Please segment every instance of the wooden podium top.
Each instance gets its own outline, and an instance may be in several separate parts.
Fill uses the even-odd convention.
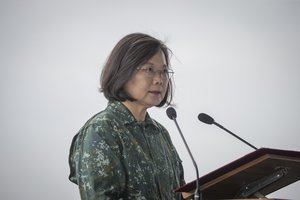
[[[218,169],[199,178],[200,188],[203,199],[232,199],[236,198],[238,194],[242,192],[241,189],[247,186],[252,187],[259,184],[260,188],[265,179],[270,179],[269,177],[274,175],[278,171],[283,171],[283,177],[265,186],[259,190],[259,193],[265,196],[275,191],[299,180],[300,180],[300,152],[285,150],[261,148],[244,156]],[[195,189],[196,181],[195,180],[181,187],[175,189],[175,192],[181,192],[186,200],[193,195]]]

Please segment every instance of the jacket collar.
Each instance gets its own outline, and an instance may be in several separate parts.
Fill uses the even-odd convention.
[[[107,109],[115,115],[120,123],[123,125],[126,125],[134,123],[142,124],[146,126],[148,125],[152,125],[158,128],[157,122],[151,118],[147,111],[146,116],[146,117],[144,122],[139,122],[135,119],[133,115],[127,107],[122,103],[118,101],[110,101],[112,102],[108,102],[108,106]]]

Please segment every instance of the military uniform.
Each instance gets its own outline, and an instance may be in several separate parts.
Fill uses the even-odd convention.
[[[73,182],[79,185],[80,193],[82,200],[121,199],[152,200],[176,200],[181,199],[181,195],[172,191],[174,188],[178,187],[184,183],[182,166],[181,161],[172,143],[169,135],[166,129],[147,114],[144,123],[137,122],[129,110],[120,102],[109,102],[107,108],[94,116],[82,127],[77,135],[73,139],[70,151],[69,162],[71,171],[69,179]]]

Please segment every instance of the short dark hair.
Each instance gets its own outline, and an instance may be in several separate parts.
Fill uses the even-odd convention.
[[[160,50],[164,53],[166,61],[167,67],[170,68],[170,60],[171,50],[161,41],[153,37],[146,34],[140,33],[133,33],[128,35],[127,35],[120,40],[113,49],[108,58],[106,62],[102,71],[100,81],[101,87],[100,91],[103,92],[105,97],[110,101],[123,101],[127,100],[134,101],[136,100],[126,92],[124,88],[125,84],[129,81],[135,71],[139,66],[144,64]],[[168,83],[166,94],[162,101],[157,107],[161,107],[165,105],[170,105],[173,98],[173,84],[171,78]]]

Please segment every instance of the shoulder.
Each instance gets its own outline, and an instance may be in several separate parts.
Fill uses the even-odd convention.
[[[114,123],[117,123],[116,118],[113,113],[110,112],[106,110],[104,110],[96,114],[86,121],[82,128],[88,127],[91,126],[108,126]]]
[[[105,139],[106,140],[110,138],[111,138],[112,141],[115,137],[117,137],[116,129],[119,125],[118,121],[114,115],[113,113],[106,111],[108,110],[104,110],[96,114],[87,120],[74,137],[78,140],[82,142],[92,141]]]

